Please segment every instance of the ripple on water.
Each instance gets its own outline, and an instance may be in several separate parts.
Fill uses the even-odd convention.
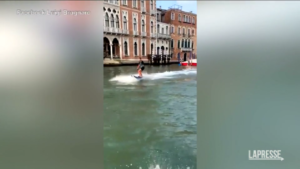
[[[147,169],[196,169],[196,122],[196,73],[191,70],[182,70],[158,73],[157,74],[155,66],[152,70],[156,73],[144,74],[149,78],[142,82],[126,83],[127,79],[123,77],[113,79],[118,81],[109,81],[112,77],[107,77],[107,82],[105,82],[104,98],[105,112],[105,127],[104,131],[105,139],[104,145],[105,153],[105,167],[113,169],[136,168]],[[131,71],[130,67],[121,67],[120,69],[127,69]],[[174,69],[181,69],[178,66]],[[126,82],[123,85],[120,81]],[[119,74],[127,74],[125,72]]]

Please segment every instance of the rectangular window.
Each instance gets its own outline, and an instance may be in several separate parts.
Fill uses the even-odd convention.
[[[175,20],[175,14],[173,13],[171,13],[171,20]]]

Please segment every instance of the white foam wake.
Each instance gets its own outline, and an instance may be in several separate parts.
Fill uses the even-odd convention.
[[[143,73],[143,80],[152,80],[165,79],[169,79],[182,77],[188,75],[197,74],[197,73],[196,69],[189,69],[185,70],[175,71],[170,71],[159,73],[155,73],[151,74]],[[115,77],[109,80],[111,81],[118,82],[124,84],[134,84],[141,81],[135,78],[131,76],[133,75],[128,74],[126,75],[120,75]]]
[[[163,168],[159,168],[161,167],[159,165],[153,166],[155,165],[151,165],[148,169],[165,169]],[[190,167],[186,167],[188,168],[181,168],[184,169],[190,169]],[[166,169],[173,169],[171,168],[165,168]],[[139,167],[139,169],[142,169],[142,167]]]

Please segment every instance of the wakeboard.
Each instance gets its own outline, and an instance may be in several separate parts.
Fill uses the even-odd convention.
[[[142,77],[135,75],[131,75],[135,78],[138,79],[142,79]]]

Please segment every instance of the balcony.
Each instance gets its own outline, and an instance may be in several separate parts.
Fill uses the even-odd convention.
[[[109,33],[110,32],[110,28],[108,27],[104,27],[104,31],[105,33]]]
[[[172,37],[168,34],[166,34],[158,33],[158,38],[163,39],[170,39]]]
[[[144,15],[146,12],[146,8],[145,7],[141,7],[141,11]]]
[[[118,28],[104,27],[104,32],[106,33],[113,34],[111,33],[117,34],[121,34],[122,32],[123,31],[119,28]]]
[[[133,31],[133,35],[136,36],[138,36],[139,35],[138,31]]]
[[[129,34],[129,30],[125,29],[121,32],[123,32],[123,34],[128,35]]]
[[[188,37],[194,37],[194,34],[188,34]]]
[[[156,10],[151,9],[150,12],[150,13],[152,16],[156,16]]]
[[[147,33],[145,32],[141,32],[142,37],[146,37],[147,35]]]
[[[184,52],[192,51],[194,49],[190,48],[183,47],[182,46],[181,51]]]
[[[112,28],[112,33],[119,34],[123,33],[121,32],[123,31],[119,28]]]
[[[156,34],[154,33],[152,33],[150,34],[151,38],[156,38]]]

